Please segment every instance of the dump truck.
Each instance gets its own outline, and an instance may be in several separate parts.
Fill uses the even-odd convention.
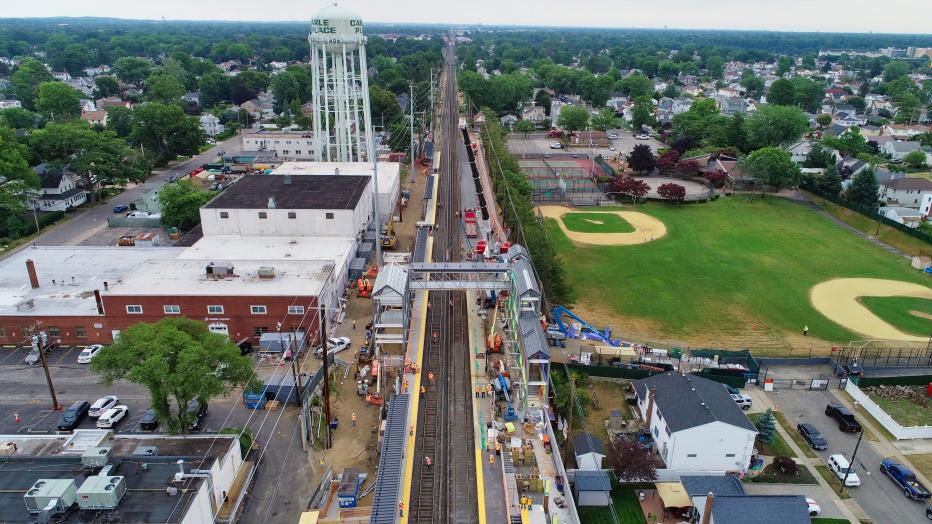
[[[476,210],[472,208],[466,208],[463,214],[466,236],[469,238],[477,238]]]

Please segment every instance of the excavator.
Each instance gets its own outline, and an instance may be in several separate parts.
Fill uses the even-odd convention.
[[[397,239],[393,224],[393,219],[389,218],[387,224],[382,227],[381,236],[380,234],[381,247],[385,249],[393,249],[397,243]]]

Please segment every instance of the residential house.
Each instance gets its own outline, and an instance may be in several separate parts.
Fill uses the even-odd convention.
[[[906,177],[888,181],[881,184],[883,191],[883,197],[888,204],[897,204],[904,207],[915,208],[919,208],[921,203],[924,199],[924,195],[932,193],[932,181],[921,178],[904,178]]]
[[[691,98],[681,97],[674,100],[671,111],[674,115],[682,113],[687,111],[690,109],[693,102]]]
[[[96,104],[93,100],[89,99],[80,99],[79,102],[80,103],[82,112],[95,111],[97,110]]]
[[[71,80],[72,76],[67,72],[63,71],[64,72],[51,72],[51,76],[56,80],[64,82]]]
[[[732,97],[724,97],[719,100],[720,109],[722,114],[729,115],[742,114],[747,113],[748,109],[747,101],[742,98]]]
[[[96,108],[99,110],[105,110],[110,107],[118,107],[131,108],[132,106],[130,102],[122,100],[118,97],[108,97],[106,98],[98,99],[96,102]]]
[[[201,130],[208,136],[214,137],[224,131],[224,126],[220,123],[220,119],[214,115],[209,113],[204,113],[199,118]]]
[[[917,228],[927,214],[920,209],[910,208],[898,206],[886,206],[878,208],[877,213],[881,216],[912,228]],[[928,193],[923,195],[921,204],[925,203],[927,195],[932,201],[932,193]]]
[[[89,77],[81,77],[65,81],[65,83],[74,89],[80,91],[84,96],[89,97],[93,96],[96,85],[93,78]]]
[[[188,92],[182,97],[182,101],[189,106],[197,107],[199,104],[199,92]]]
[[[99,126],[106,127],[107,123],[108,115],[107,111],[103,110],[96,110],[94,111],[82,111],[80,119],[87,122],[92,126]]]
[[[689,475],[680,477],[680,482],[693,504],[693,515],[698,519],[703,515],[707,497],[710,493],[714,496],[742,496],[746,493],[740,480],[733,475]]]
[[[647,428],[655,442],[658,450],[668,469],[684,472],[747,472],[753,453],[757,430],[721,384],[695,375],[686,375],[670,372],[635,381],[634,385],[638,400],[637,406]]]
[[[110,72],[111,68],[105,64],[94,67],[84,68],[84,72],[87,76],[94,77],[104,75]]]
[[[500,124],[501,126],[509,129],[515,125],[519,119],[518,117],[512,114],[507,114],[500,118]]]
[[[807,159],[811,151],[813,146],[817,143],[809,140],[803,140],[788,147],[787,150],[790,154],[793,161],[798,164],[804,163]],[[823,145],[823,149],[832,153],[836,160],[840,157],[838,151]]]
[[[921,143],[916,141],[910,141],[895,140],[885,143],[881,148],[882,152],[890,156],[893,161],[902,161],[908,154],[921,149]]]
[[[0,110],[14,108],[20,108],[23,106],[19,100],[0,100]]]
[[[881,111],[887,111],[892,113],[895,109],[891,101],[884,98],[876,98],[874,99],[866,100],[866,112],[877,115]]]
[[[749,496],[745,495],[731,496],[714,496],[706,503],[712,505],[709,524],[811,524],[806,497],[802,495],[761,495]]]
[[[932,213],[932,193],[927,193],[929,194],[924,194],[920,205],[919,209],[923,217],[928,218],[930,217],[930,213]]]
[[[78,176],[66,169],[52,170],[46,170],[44,164],[33,169],[40,175],[42,193],[31,203],[31,207],[39,211],[66,211],[71,208],[79,206],[87,201],[88,193],[85,189],[78,187]]]
[[[846,156],[837,162],[836,167],[838,174],[844,179],[852,178],[862,171],[871,167],[869,163],[851,156]]]
[[[218,64],[218,67],[225,72],[228,73],[238,70],[241,64],[239,60],[229,60]]]
[[[621,112],[627,103],[628,99],[625,95],[619,92],[615,92],[612,96],[607,102],[606,105],[610,107],[616,111],[616,114]]]
[[[833,123],[823,131],[823,136],[828,136],[836,138],[849,130],[850,126],[843,125],[838,123]]]
[[[142,188],[143,196],[133,201],[130,206],[132,209],[149,213],[150,214],[161,214],[161,206],[159,194],[163,186],[163,183],[155,183],[151,184],[147,184]]]
[[[845,103],[835,103],[832,113],[838,115],[836,114],[843,113],[854,114],[858,111],[853,105]]]
[[[546,115],[545,110],[542,106],[533,105],[525,108],[522,112],[522,119],[529,121],[537,125],[542,123],[546,119]]]
[[[598,470],[602,469],[602,462],[606,455],[602,441],[600,437],[589,433],[581,433],[573,436],[573,446],[576,459],[577,468],[584,470]]]
[[[915,124],[910,125],[892,124],[886,124],[883,128],[883,134],[891,136],[897,139],[910,139],[920,134],[932,132],[932,127]]]
[[[862,136],[866,138],[871,137],[875,137],[880,135],[882,131],[881,127],[874,125],[867,124],[859,126],[859,132]]]
[[[607,471],[601,470],[596,471],[576,471],[573,488],[575,500],[578,506],[608,506],[611,502],[611,480]]]
[[[863,118],[858,116],[854,113],[844,112],[839,112],[834,115],[833,120],[834,123],[851,128],[852,127],[859,126],[866,122]]]
[[[905,178],[905,173],[894,171],[890,171],[884,168],[876,167],[874,170],[875,179],[879,185],[878,190],[878,200],[882,200],[885,192],[883,185],[888,182],[896,179]],[[842,189],[846,191],[853,179],[850,176],[842,181]]]

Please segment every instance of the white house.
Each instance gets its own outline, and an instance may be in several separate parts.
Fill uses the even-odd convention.
[[[925,214],[921,209],[917,209],[898,206],[886,206],[878,209],[877,213],[882,216],[889,219],[912,228],[918,228]],[[923,195],[922,201],[923,205],[928,199],[925,197],[932,195],[927,193]]]
[[[44,171],[44,166],[37,166],[41,181],[41,194],[31,204],[32,208],[41,211],[65,211],[71,208],[79,206],[87,201],[88,192],[84,189],[77,186],[78,176],[65,170],[54,171]]]
[[[108,115],[107,111],[102,110],[96,111],[83,111],[80,118],[82,120],[88,122],[89,125],[93,126],[98,125],[105,128],[108,120]]]
[[[932,193],[932,181],[921,178],[901,178],[891,180],[881,183],[881,187],[883,191],[882,197],[889,203],[911,208],[919,208],[926,194]]]
[[[284,160],[314,160],[314,142],[313,133],[309,131],[296,132],[266,131],[258,131],[253,133],[242,135],[241,139],[243,151],[257,151],[268,152]]]
[[[220,235],[314,237],[356,237],[367,227],[371,214],[372,199],[369,176],[339,175],[299,176],[283,175],[244,176],[201,208],[200,213],[204,236]]]
[[[695,375],[683,375],[675,373],[664,373],[634,382],[639,411],[668,469],[680,472],[746,472],[752,457],[757,430],[721,384]]]
[[[23,106],[19,100],[0,100],[0,110],[14,108],[20,108]]]
[[[884,143],[881,147],[881,151],[889,155],[894,160],[902,160],[910,153],[920,149],[921,145],[918,141],[908,141],[894,140]]]
[[[577,466],[578,469],[587,470],[598,470],[602,469],[602,462],[606,455],[605,450],[600,437],[589,433],[581,433],[573,436],[573,443]]]
[[[209,113],[205,113],[200,116],[200,126],[202,130],[207,136],[214,137],[224,131],[224,126],[220,123],[220,119],[214,115]]]

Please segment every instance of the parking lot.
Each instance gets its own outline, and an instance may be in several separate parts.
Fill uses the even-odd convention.
[[[926,521],[923,505],[906,498],[900,488],[889,478],[878,470],[880,462],[883,458],[865,434],[858,451],[855,466],[862,485],[848,488],[849,493],[874,522],[922,523]],[[823,451],[813,451],[824,464],[831,454],[841,454],[850,459],[858,438],[857,434],[841,432],[836,421],[824,414],[825,406],[837,400],[832,389],[822,391],[782,389],[767,394],[792,426],[794,432],[797,424],[804,422],[812,423],[821,431],[828,443],[828,449]]]
[[[611,150],[607,147],[596,147],[590,148],[576,146],[558,150],[551,149],[550,145],[560,141],[554,138],[535,138],[523,139],[520,134],[509,135],[508,146],[509,151],[518,155],[540,155],[556,153],[576,153],[582,158],[589,154],[600,155],[605,158],[609,158],[619,155],[625,156],[638,144],[644,144],[649,145],[656,155],[658,148],[665,147],[662,143],[653,138],[646,140],[636,140],[631,132],[624,130],[611,130],[608,134],[618,134],[618,139],[609,139],[615,151]]]

